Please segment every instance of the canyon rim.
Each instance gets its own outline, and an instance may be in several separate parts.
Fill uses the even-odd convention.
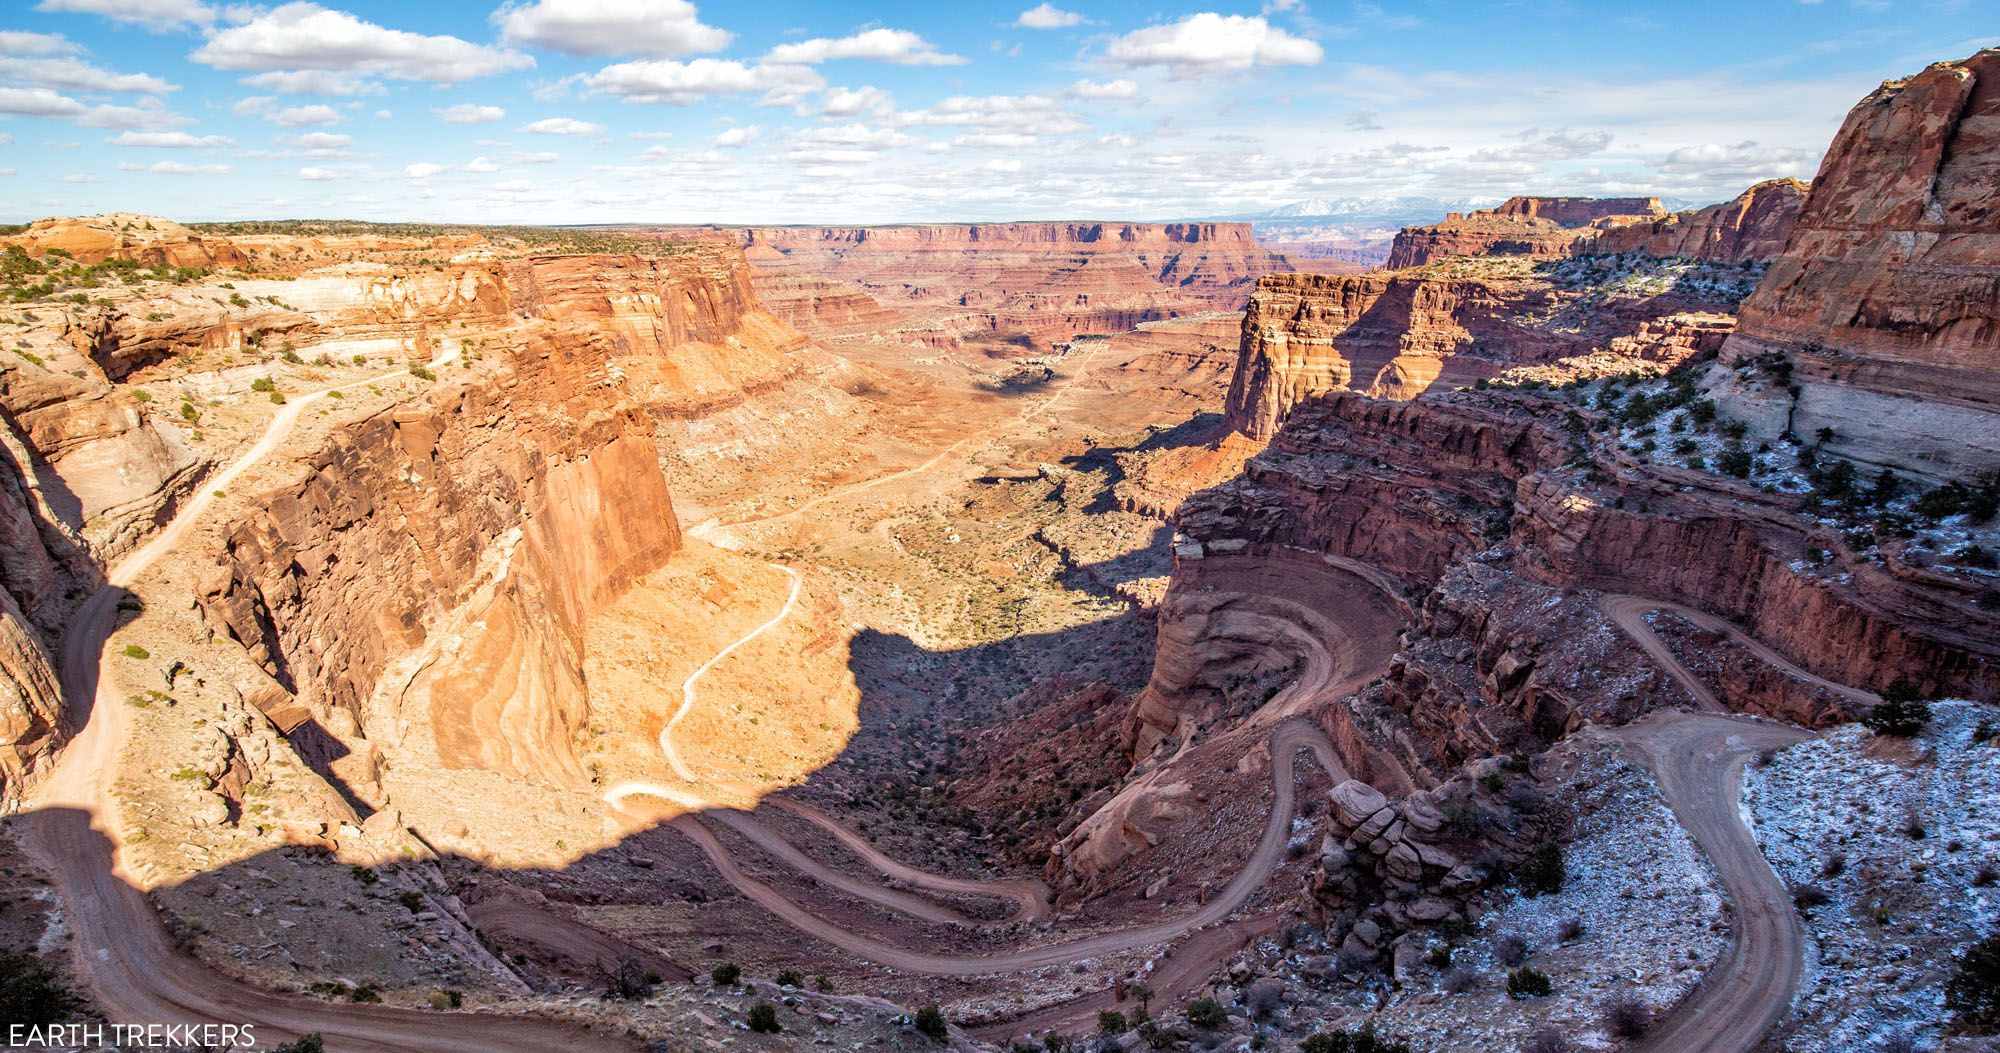
[[[1970,3],[1920,11],[1759,11],[1713,55],[1672,40],[1622,74],[1474,53],[1493,40],[1605,65],[1607,36],[1575,15],[1266,4],[1262,10],[733,11],[678,1],[227,7],[186,0],[43,0],[0,27],[0,178],[19,185],[0,231],[0,981],[10,1049],[865,1051],[1977,1051],[2000,1031],[2000,54]],[[1777,32],[1840,42],[1778,50]]]

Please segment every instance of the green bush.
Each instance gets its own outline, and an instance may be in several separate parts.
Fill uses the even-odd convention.
[[[150,658],[150,652],[145,648],[137,644],[129,644],[122,648],[121,653],[126,657],[138,660],[145,660]]]
[[[717,986],[733,986],[738,982],[741,976],[741,967],[734,962],[725,962],[714,967],[711,972],[712,982]]]
[[[271,1049],[270,1053],[324,1053],[325,1049],[324,1041],[320,1033],[312,1033],[292,1042],[277,1046]]]
[[[1212,997],[1204,997],[1189,1004],[1186,1013],[1187,1020],[1191,1025],[1206,1030],[1214,1030],[1223,1026],[1227,1020],[1227,1014],[1223,1006]]]
[[[1309,1036],[1299,1044],[1301,1053],[1412,1053],[1409,1045],[1395,1039],[1378,1036],[1371,1020],[1355,1031],[1323,1032]]]
[[[2000,1024],[2000,930],[1970,946],[1959,960],[1946,986],[1945,999],[1946,1007],[1951,1010],[1962,1024],[1984,1030]]]
[[[1097,1019],[1098,1030],[1104,1034],[1111,1035],[1121,1034],[1128,1029],[1128,1023],[1124,1014],[1115,1010],[1104,1010],[1099,1013]]]
[[[948,1024],[940,1009],[933,1004],[919,1009],[914,1018],[914,1024],[918,1032],[938,1043],[945,1041],[948,1035]]]
[[[255,378],[252,382],[251,389],[256,392],[270,392],[274,390],[275,386],[274,381],[269,376]]]
[[[1919,734],[1928,724],[1932,715],[1928,703],[1922,700],[1915,685],[1908,680],[1898,678],[1880,692],[1882,701],[1871,708],[1862,719],[1862,724],[1878,734],[1906,738]]]
[[[794,988],[804,988],[804,979],[801,973],[794,969],[786,969],[778,972],[774,978],[775,982],[781,986],[786,986]]]
[[[1531,898],[1546,894],[1554,894],[1562,889],[1566,876],[1566,870],[1561,847],[1557,842],[1547,842],[1537,848],[1522,865],[1517,874],[1518,883],[1523,894]]]
[[[1550,995],[1553,990],[1552,982],[1546,974],[1530,966],[1524,966],[1509,973],[1506,982],[1507,993],[1512,998],[1542,997]]]
[[[776,1009],[771,1003],[760,1001],[752,1006],[748,1014],[748,1028],[755,1033],[773,1034],[778,1033],[781,1029],[777,1019]]]

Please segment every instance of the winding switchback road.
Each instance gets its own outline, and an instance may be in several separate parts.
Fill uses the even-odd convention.
[[[400,370],[294,397],[275,414],[262,437],[231,465],[206,483],[150,541],[119,562],[71,619],[58,658],[67,726],[78,729],[20,820],[23,846],[44,865],[65,908],[80,974],[87,980],[94,1003],[111,1021],[136,1024],[201,1023],[255,1025],[259,1043],[318,1031],[338,1053],[463,1053],[467,1050],[536,1053],[552,1050],[634,1050],[637,1045],[549,1021],[486,1014],[424,1012],[371,1005],[343,1005],[276,995],[234,980],[176,951],[168,933],[135,883],[129,880],[118,851],[119,820],[109,791],[129,723],[126,707],[99,691],[104,643],[117,626],[118,606],[127,589],[161,558],[177,550],[215,500],[214,495],[279,448],[306,408],[332,391],[400,378],[410,371]],[[458,357],[455,348],[430,363],[433,370]]]
[[[1762,1045],[1765,1034],[1788,1014],[1803,967],[1803,936],[1790,892],[1763,856],[1739,808],[1743,768],[1750,755],[1809,739],[1811,733],[1784,725],[1718,714],[1726,709],[1711,689],[1679,661],[1643,618],[1650,609],[1672,610],[1710,631],[1723,633],[1777,668],[1857,702],[1873,701],[1872,694],[1813,675],[1722,619],[1677,603],[1609,593],[1599,603],[1607,615],[1711,713],[1661,712],[1612,733],[1653,773],[1676,817],[1712,861],[1735,910],[1731,942],[1695,990],[1659,1022],[1633,1050],[1650,1053],[1750,1053]]]

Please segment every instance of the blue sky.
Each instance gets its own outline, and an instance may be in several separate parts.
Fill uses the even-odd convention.
[[[1771,176],[1809,178],[1846,109],[1881,81],[2000,42],[2000,0],[1581,4],[1249,0],[1245,3],[1026,2],[690,3],[683,0],[518,0],[505,4],[351,0],[259,6],[185,0],[16,0],[0,18],[0,219],[130,209],[186,220],[305,217],[496,222],[867,222],[1073,218],[1168,218],[1239,213],[1308,198],[1654,193],[1708,202]]]

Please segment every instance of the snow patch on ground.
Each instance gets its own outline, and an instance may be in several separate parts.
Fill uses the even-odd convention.
[[[1575,839],[1566,850],[1567,879],[1559,894],[1530,898],[1510,891],[1453,954],[1453,965],[1476,969],[1482,978],[1477,991],[1448,994],[1440,970],[1420,965],[1409,984],[1394,994],[1376,1020],[1382,1031],[1420,1039],[1424,1050],[1488,1053],[1517,1049],[1526,1036],[1541,1027],[1553,1027],[1589,1049],[1614,1047],[1601,1021],[1603,1006],[1615,996],[1634,996],[1658,1011],[1674,1005],[1692,989],[1726,945],[1728,929],[1720,883],[1707,860],[1668,809],[1652,776],[1605,744],[1572,771],[1550,804],[1576,810]],[[1527,964],[1549,975],[1555,990],[1547,998],[1511,1000],[1503,990],[1508,967],[1495,958],[1495,945],[1504,935],[1525,938],[1530,949]],[[1567,943],[1559,937],[1565,920],[1580,920],[1586,932]]]
[[[1935,1040],[1947,1019],[1942,992],[1956,954],[2000,922],[2000,887],[1980,887],[1974,880],[1983,866],[2000,870],[2000,746],[1974,735],[1982,722],[2000,720],[2000,710],[1967,702],[1935,702],[1933,724],[1913,741],[1886,740],[1852,724],[1782,751],[1747,773],[1743,809],[1769,861],[1795,890],[1812,885],[1827,901],[1802,912],[1808,947],[1806,969],[1787,1029],[1791,1049],[1868,1050],[1893,1034]]]

